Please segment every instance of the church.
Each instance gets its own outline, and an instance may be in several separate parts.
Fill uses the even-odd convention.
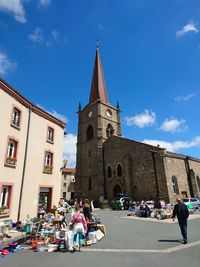
[[[121,136],[120,115],[120,108],[118,103],[115,107],[109,103],[100,55],[98,46],[96,51],[89,102],[83,109],[79,104],[78,115],[77,157],[76,168],[76,176],[75,191],[78,198],[87,198],[91,200],[98,200],[102,198],[110,200],[122,193],[136,200],[153,200],[162,199],[169,203],[174,203],[177,197],[183,198],[188,197],[195,197],[200,198],[200,159],[195,158],[180,154],[170,152],[165,149],[158,146],[154,146],[126,138]]]

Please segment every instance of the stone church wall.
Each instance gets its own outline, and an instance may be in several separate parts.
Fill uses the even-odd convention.
[[[166,180],[165,176],[163,159],[162,155],[164,150],[155,147],[131,140],[119,137],[111,136],[104,144],[104,150],[106,181],[107,187],[107,192],[108,198],[113,199],[113,190],[116,185],[120,185],[120,186],[125,193],[130,196],[136,200],[141,200],[156,199],[157,197],[161,197],[168,200],[168,190],[166,184]],[[118,163],[122,165],[123,173],[122,177],[117,177],[117,167]],[[112,177],[108,177],[107,172],[108,165],[112,168]],[[155,166],[153,163],[153,156],[155,156]],[[154,176],[156,171],[157,177]]]
[[[200,199],[200,160],[191,158],[188,161],[189,167],[191,171],[191,178],[193,187],[193,191],[194,197],[196,197]]]
[[[177,197],[183,198],[187,196],[190,197],[190,192],[188,184],[187,173],[186,169],[185,160],[182,156],[182,158],[167,156],[166,156],[165,160],[166,174],[167,180],[167,184],[169,195],[169,202],[171,203],[175,203]],[[178,191],[176,194],[173,189],[172,177],[176,177],[178,185]]]

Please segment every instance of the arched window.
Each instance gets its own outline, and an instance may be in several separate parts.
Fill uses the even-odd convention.
[[[200,191],[200,179],[198,175],[197,177],[197,182],[199,193]]]
[[[120,177],[122,176],[122,168],[121,164],[118,164],[117,167],[117,176]]]
[[[109,123],[106,129],[106,135],[108,139],[111,135],[115,134],[114,133],[114,130],[112,125],[110,124]]]
[[[107,175],[110,179],[112,176],[112,168],[109,166],[108,166],[107,171]]]
[[[87,131],[87,140],[89,140],[93,139],[94,134],[93,129],[94,128],[90,125],[89,124]]]
[[[172,183],[173,191],[175,194],[179,194],[179,191],[177,179],[175,176],[172,176]]]

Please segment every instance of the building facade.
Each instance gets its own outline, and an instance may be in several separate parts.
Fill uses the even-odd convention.
[[[98,47],[96,53],[89,102],[83,109],[79,105],[78,116],[77,162],[76,169],[76,178],[75,191],[79,197],[84,197],[96,200],[103,197],[110,200],[121,193],[126,194],[136,200],[144,200],[162,198],[168,202],[175,202],[176,197],[200,197],[200,160],[187,156],[169,152],[162,148],[121,137],[120,116],[119,104],[114,107],[109,103]]]
[[[35,105],[28,100],[7,83],[3,80],[0,80],[0,101],[1,105],[0,120],[1,125],[0,138],[0,203],[1,211],[0,218],[10,218],[13,220],[20,220],[29,217],[34,217],[38,215],[38,210],[42,205],[48,212],[53,205],[58,203],[60,196],[61,181],[60,176],[60,168],[62,164],[62,156],[64,136],[64,129],[66,124]]]
[[[60,197],[65,199],[68,200],[74,199],[75,195],[74,197],[75,188],[74,190],[75,178],[75,168],[62,168],[62,172],[61,189],[61,193]]]

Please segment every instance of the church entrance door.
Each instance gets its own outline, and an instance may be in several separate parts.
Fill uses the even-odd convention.
[[[122,190],[120,186],[119,185],[115,185],[113,189],[113,196],[114,198],[119,196],[122,192]]]

